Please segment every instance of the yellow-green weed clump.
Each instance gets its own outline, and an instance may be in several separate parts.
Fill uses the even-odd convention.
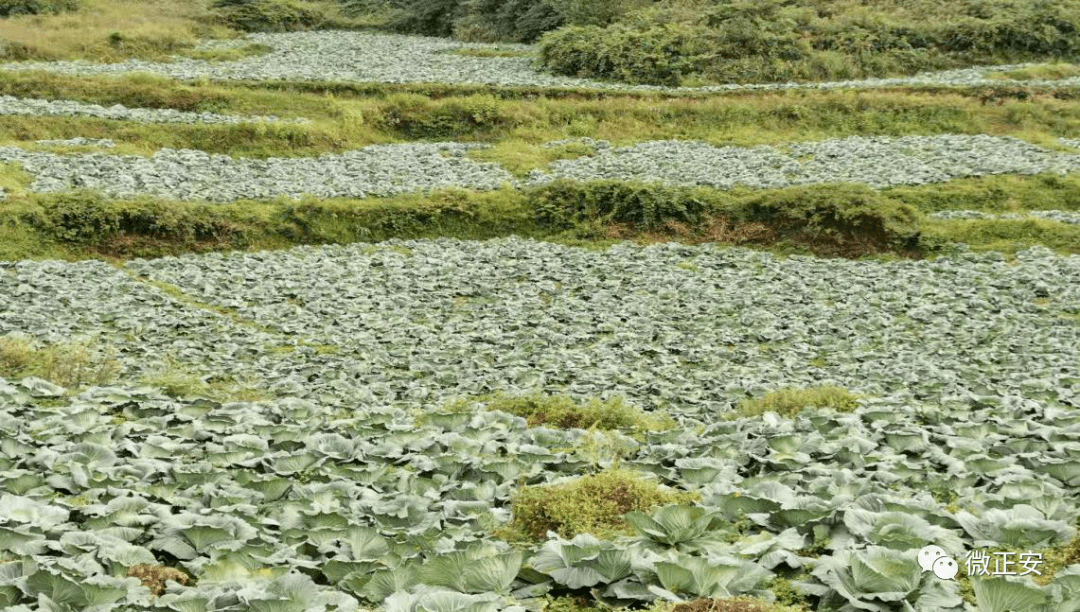
[[[110,356],[97,350],[87,341],[75,341],[41,346],[24,337],[12,335],[0,336],[0,376],[11,379],[19,379],[27,377],[37,377],[65,387],[74,388],[85,386],[106,384],[115,380],[120,370],[118,362]]]
[[[164,592],[167,581],[171,580],[185,586],[189,584],[190,578],[187,574],[180,570],[166,566],[145,564],[140,564],[131,567],[128,572],[128,576],[138,578],[156,597]]]
[[[746,400],[740,403],[737,409],[738,416],[751,417],[762,415],[767,412],[774,412],[784,417],[792,417],[805,408],[830,408],[845,412],[853,410],[857,407],[858,396],[841,387],[833,386],[821,386],[803,389],[792,388],[773,391],[759,397]]]
[[[697,499],[695,494],[663,488],[654,482],[627,470],[612,469],[559,484],[523,487],[511,499],[513,518],[500,535],[513,540],[527,539],[537,541],[545,539],[547,532],[552,531],[567,539],[583,532],[599,537],[608,537],[632,531],[622,516],[631,511],[646,512],[657,506],[678,503],[689,503]]]
[[[669,429],[673,424],[670,418],[648,414],[626,403],[623,399],[618,397],[607,400],[591,399],[583,403],[578,402],[569,396],[559,395],[552,396],[536,393],[531,395],[519,396],[496,395],[487,401],[486,409],[498,410],[526,418],[529,427],[542,426],[561,428],[575,428],[608,430],[629,429],[640,431],[657,431]]]

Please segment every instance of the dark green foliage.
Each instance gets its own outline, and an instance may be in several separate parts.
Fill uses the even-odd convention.
[[[533,42],[546,32],[559,28],[566,22],[566,17],[545,0],[467,0],[468,16],[456,23],[455,33],[460,38],[465,38],[462,34],[467,27],[473,29],[472,36],[494,41]]]
[[[569,181],[557,181],[531,190],[528,195],[531,207],[540,222],[553,227],[569,228],[588,222],[630,224],[639,229],[661,229],[669,222],[695,224],[700,222],[707,205],[706,200],[689,189],[653,184],[648,185],[608,180],[588,183]]]
[[[215,241],[227,234],[235,234],[237,229],[225,211],[215,211],[209,207],[190,206],[178,207],[164,201],[148,198],[129,200],[111,200],[96,193],[75,191],[43,198],[44,204],[41,209],[24,220],[59,241],[77,244],[93,244],[103,242],[122,234],[178,242]]]
[[[493,42],[500,41],[533,42],[543,34],[566,24],[607,26],[633,9],[646,5],[651,0],[388,0],[387,4],[398,13],[390,22],[391,28],[401,32],[446,37],[453,36],[462,40]],[[351,6],[358,7],[373,0],[351,0]]]
[[[620,24],[606,28],[595,26],[571,26],[546,35],[541,41],[541,60],[546,67],[556,73],[579,77],[611,79],[628,82],[661,85],[679,85],[685,76],[700,73],[717,61],[714,37],[708,29],[702,26],[670,23],[652,26],[645,29],[637,29]]]
[[[653,84],[674,85],[696,82],[739,82],[838,79],[904,75],[919,71],[983,64],[1080,57],[1080,0],[1015,2],[1007,0],[967,1],[942,9],[927,3],[902,13],[883,5],[880,9],[828,10],[830,3],[805,0],[724,0],[694,18],[673,21],[669,12],[659,9],[640,11],[606,28],[565,28],[543,37],[541,52],[545,67],[559,74]]]
[[[399,13],[389,24],[391,28],[399,32],[432,36],[450,37],[453,33],[455,22],[467,15],[465,0],[395,0],[393,4],[399,9]]]
[[[772,190],[751,196],[733,211],[738,220],[762,222],[784,233],[802,234],[803,238],[812,243],[821,240],[852,244],[864,243],[868,246],[888,246],[898,250],[915,249],[918,244],[918,214],[913,207],[892,201],[866,185],[819,185]]]
[[[231,27],[244,31],[259,32],[279,32],[318,28],[325,20],[324,16],[317,10],[294,0],[215,0],[213,7],[217,9],[223,21]]]
[[[849,255],[888,251],[914,254],[919,248],[918,213],[914,208],[891,199],[864,185],[813,185],[763,191],[728,192],[707,188],[679,187],[608,180],[593,182],[556,181],[528,191],[529,206],[539,223],[555,228],[580,228],[629,225],[638,231],[663,231],[671,229],[692,233],[708,225],[709,221],[724,220],[731,228],[768,228],[769,232],[757,233],[766,242],[786,240],[807,246],[816,252]],[[736,230],[735,235],[750,236]]]
[[[79,7],[79,0],[0,0],[0,17],[7,17],[15,15],[59,13],[73,11]]]

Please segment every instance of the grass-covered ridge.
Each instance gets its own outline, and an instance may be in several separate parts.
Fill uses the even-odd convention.
[[[573,137],[608,140],[616,146],[651,140],[699,140],[719,145],[752,146],[855,136],[897,136],[947,134],[985,134],[1016,137],[1045,147],[1059,147],[1057,137],[1080,138],[1080,107],[1064,92],[1034,92],[1024,100],[1008,99],[1002,105],[982,103],[982,89],[936,90],[746,92],[696,97],[670,98],[653,94],[566,97],[546,92],[385,86],[365,89],[323,87],[297,91],[279,83],[280,89],[249,88],[240,84],[183,83],[145,75],[81,78],[42,73],[0,72],[0,94],[26,98],[71,100],[108,106],[119,104],[135,108],[170,108],[183,111],[312,119],[311,124],[223,125],[143,124],[84,118],[0,116],[0,143],[77,137],[111,137],[123,151],[150,154],[163,147],[190,148],[239,156],[304,156],[355,149],[370,144],[423,140],[480,141],[495,147],[477,154],[520,174],[545,165],[557,154],[542,144]]]
[[[831,256],[895,255],[921,258],[951,251],[953,243],[965,242],[974,250],[992,249],[1010,253],[1039,243],[1066,254],[1080,250],[1080,226],[1046,220],[936,219],[925,213],[946,209],[997,211],[1040,210],[1080,211],[1080,178],[1049,176],[1004,176],[954,180],[944,184],[874,190],[860,185],[819,185],[762,190],[673,187],[606,181],[593,183],[557,182],[524,190],[505,189],[488,192],[454,190],[359,200],[342,198],[220,203],[176,202],[148,197],[117,201],[89,192],[57,194],[17,194],[0,204],[0,260],[49,257],[66,259],[143,257],[206,251],[274,249],[303,244],[374,242],[395,238],[437,238],[483,239],[514,235],[571,243],[607,244],[615,240],[713,242]],[[27,178],[9,169],[4,185],[17,191]]]

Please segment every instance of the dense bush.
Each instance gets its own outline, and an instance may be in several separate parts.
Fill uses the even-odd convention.
[[[213,6],[226,24],[238,30],[257,32],[278,32],[317,28],[325,21],[324,15],[318,10],[306,4],[292,0],[215,0]]]
[[[705,71],[717,61],[714,38],[706,27],[683,24],[662,24],[639,30],[621,24],[605,28],[597,26],[571,26],[546,35],[541,42],[541,62],[555,73],[579,77],[611,79],[620,81],[661,85],[679,85],[684,77]]]
[[[888,251],[910,253],[919,249],[918,214],[916,210],[864,185],[815,185],[739,193],[706,188],[681,187],[607,180],[593,182],[557,181],[529,190],[527,197],[536,222],[552,228],[599,228],[629,225],[634,231],[709,231],[723,221],[723,238],[745,238],[750,242],[773,242],[787,240],[823,254],[849,255]]]
[[[653,184],[641,184],[612,180],[583,183],[561,179],[531,190],[529,194],[530,207],[540,223],[557,228],[569,228],[591,222],[626,224],[634,225],[638,229],[661,229],[669,222],[696,224],[700,222],[707,205],[705,200],[689,189]]]
[[[620,22],[601,28],[565,28],[546,35],[541,42],[542,59],[547,68],[559,74],[653,84],[672,85],[703,82],[728,82],[813,80],[910,74],[921,70],[1039,59],[1080,59],[1080,0],[1013,2],[1006,0],[971,0],[939,9],[920,5],[903,14],[883,8],[829,11],[827,2],[772,0],[738,0],[717,2],[696,16],[672,20],[672,10],[661,6],[625,15]]]
[[[864,185],[846,184],[842,185],[817,185],[771,190],[752,195],[730,209],[738,220],[762,222],[778,229],[785,234],[796,235],[803,241],[811,244],[864,245],[870,250],[904,250],[917,248],[919,236],[917,211],[908,205],[899,203]]]
[[[389,0],[389,5],[397,10],[397,16],[391,20],[390,27],[401,32],[445,37],[452,36],[463,40],[487,42],[505,41],[518,42],[533,42],[546,32],[556,29],[565,24],[605,26],[615,22],[634,9],[647,6],[652,0]],[[366,2],[371,0],[351,0],[355,3]]]
[[[77,10],[79,4],[79,0],[0,0],[0,17],[6,17],[16,15],[58,13]]]
[[[508,41],[531,43],[547,32],[558,28],[565,23],[567,17],[545,0],[466,0],[466,15],[454,23],[454,35],[457,39],[484,42]]]
[[[396,17],[389,24],[391,28],[399,32],[432,36],[450,37],[453,33],[455,23],[467,15],[466,6],[464,0],[395,0],[394,5],[398,10]]]

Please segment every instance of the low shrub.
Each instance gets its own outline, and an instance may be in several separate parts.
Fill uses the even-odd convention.
[[[609,180],[584,183],[561,179],[529,190],[526,196],[537,221],[554,228],[578,228],[629,225],[633,231],[675,231],[679,233],[724,229],[725,235],[741,235],[753,243],[755,235],[767,241],[788,240],[824,254],[853,255],[889,251],[913,254],[919,249],[918,212],[912,207],[888,198],[864,185],[813,185],[763,191],[726,192],[707,188],[680,187]]]
[[[227,220],[225,211],[217,212],[210,208],[197,206],[175,207],[166,202],[152,198],[141,198],[130,200],[112,200],[100,194],[86,191],[74,191],[49,197],[45,205],[30,223],[46,231],[56,240],[78,244],[100,243],[122,234],[179,242],[215,241],[227,236],[232,237],[236,228]]]
[[[628,471],[615,469],[583,477],[561,484],[524,487],[511,497],[512,518],[503,535],[516,539],[520,537],[537,541],[545,539],[547,531],[552,531],[567,539],[583,532],[602,537],[632,532],[622,516],[634,510],[645,512],[656,506],[694,501],[695,495],[662,488],[652,481]]]
[[[729,209],[737,220],[764,223],[801,242],[817,246],[822,250],[861,248],[869,252],[892,250],[901,252],[917,250],[919,242],[918,212],[912,207],[890,199],[866,185],[844,184],[840,185],[815,185],[772,190],[752,195],[737,206]]]
[[[838,411],[847,412],[856,409],[858,397],[842,387],[830,386],[823,386],[803,389],[782,389],[767,393],[759,397],[741,401],[736,412],[743,417],[754,417],[769,412],[774,412],[784,417],[793,417],[805,408],[831,408]]]
[[[708,206],[706,197],[694,190],[657,184],[643,184],[612,180],[584,183],[566,180],[559,180],[531,189],[528,194],[530,206],[539,222],[557,228],[572,228],[585,223],[618,224],[632,224],[638,229],[662,229],[670,222],[698,224]]]
[[[706,27],[698,25],[676,24],[661,24],[641,29],[620,24],[607,27],[593,26],[576,26],[566,27],[546,35],[540,41],[540,60],[546,68],[558,74],[587,78],[609,79],[633,83],[675,86],[680,84],[684,78],[706,72],[716,61],[716,48],[714,38]]]
[[[295,0],[215,0],[213,5],[223,22],[236,29],[251,32],[280,32],[318,28],[326,19],[325,15],[312,5]]]
[[[0,17],[7,17],[15,15],[55,14],[77,10],[80,5],[79,0],[0,0]]]

